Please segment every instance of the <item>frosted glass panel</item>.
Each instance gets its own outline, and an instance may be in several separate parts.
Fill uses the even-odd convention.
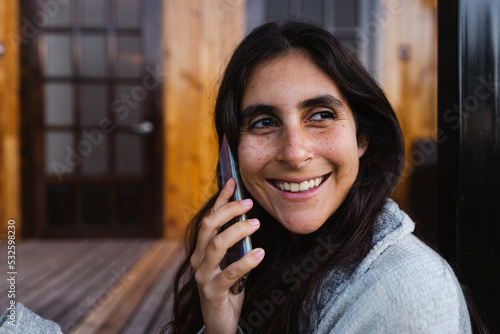
[[[355,56],[357,53],[357,44],[355,39],[343,38],[342,41]]]
[[[35,13],[30,21],[38,26],[44,25],[51,26],[69,26],[71,23],[71,9],[73,1],[59,1],[37,1],[39,6],[39,10]]]
[[[88,34],[82,36],[82,59],[81,74],[85,76],[105,76],[107,73],[107,68],[106,64],[107,60],[107,46],[106,37],[103,35],[92,35]]]
[[[112,110],[115,118],[115,122],[119,125],[128,125],[140,123],[142,119],[142,115],[144,95],[149,93],[146,91],[139,88],[142,86],[126,85],[118,85],[115,89],[115,101],[112,106]]]
[[[274,17],[288,16],[290,13],[289,1],[287,0],[273,0],[269,1],[266,1],[267,5],[267,16],[271,18]]]
[[[143,155],[142,146],[142,137],[135,135],[129,135],[121,134],[116,136],[116,170],[117,174],[138,175],[142,174],[142,153]]]
[[[137,77],[141,76],[141,72],[143,67],[143,56],[141,50],[141,40],[139,37],[129,36],[118,36],[118,54],[116,70],[117,75],[121,77]]]
[[[54,76],[68,76],[72,74],[72,42],[70,34],[56,33],[48,33],[44,35],[45,49],[44,74]]]
[[[49,132],[45,134],[45,145],[46,149],[45,162],[45,169],[47,174],[52,175],[58,175],[63,178],[67,174],[73,174],[75,171],[75,167],[81,162],[79,154],[74,151],[75,147],[74,148],[73,135],[69,132]]]
[[[73,114],[73,92],[71,84],[57,83],[47,83],[45,86],[44,102],[45,100],[45,124],[50,125],[71,125],[74,123]]]
[[[301,16],[310,20],[312,20],[319,23],[323,23],[323,0],[309,0],[307,1],[302,1],[301,4]]]
[[[79,6],[80,20],[83,26],[102,26],[106,24],[107,11],[106,2],[105,0],[85,0],[80,2],[79,1]]]
[[[82,174],[87,175],[104,174],[108,172],[108,167],[109,137],[96,129],[89,130],[83,130],[79,145],[82,146],[84,145],[90,148],[88,155],[84,157],[82,164]]]
[[[106,86],[102,84],[98,84],[94,85],[80,85],[80,108],[81,124],[84,126],[98,126],[101,120],[107,116],[107,110],[109,106],[106,99],[107,91]]]
[[[116,23],[118,27],[139,27],[141,22],[140,23],[141,8],[140,4],[140,0],[115,0],[116,12]]]
[[[355,27],[357,24],[357,1],[347,0],[337,0],[333,3],[335,4],[334,11],[334,23],[335,27]]]

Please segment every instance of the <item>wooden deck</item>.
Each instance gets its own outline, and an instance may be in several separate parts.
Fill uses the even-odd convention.
[[[182,256],[180,242],[176,240],[129,239],[125,240],[33,240],[21,241],[16,244],[16,301],[21,303],[44,318],[57,322],[65,333],[77,334],[104,333],[138,334],[143,333],[158,333],[169,319],[173,276]],[[0,285],[0,305],[4,311],[9,304],[7,276],[7,243],[2,241],[0,248],[5,256]]]

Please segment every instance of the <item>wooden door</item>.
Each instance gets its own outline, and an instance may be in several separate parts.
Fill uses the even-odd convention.
[[[22,9],[22,68],[23,208],[26,236],[45,237],[161,236],[161,172],[162,158],[159,96],[163,79],[159,55],[160,35],[159,0],[119,0],[41,1],[31,0]]]

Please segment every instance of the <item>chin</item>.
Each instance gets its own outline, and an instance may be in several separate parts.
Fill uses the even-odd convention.
[[[298,216],[292,217],[278,217],[276,218],[282,225],[284,227],[289,231],[293,233],[303,235],[310,234],[315,232],[324,224],[328,217],[322,218],[317,218],[311,219],[310,215],[303,217]]]

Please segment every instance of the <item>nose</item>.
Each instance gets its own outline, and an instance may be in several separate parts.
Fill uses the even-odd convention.
[[[301,131],[300,129],[286,129],[280,136],[280,149],[277,158],[279,162],[292,168],[298,169],[308,164],[308,162],[312,160],[313,156],[312,140],[305,131]]]

